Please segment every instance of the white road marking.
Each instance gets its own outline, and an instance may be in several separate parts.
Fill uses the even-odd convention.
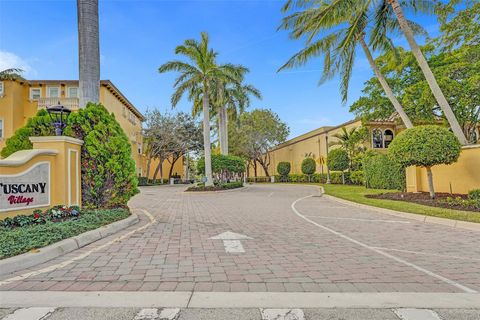
[[[356,218],[338,217],[316,216],[317,215],[315,215],[305,215],[305,217],[314,218],[330,219],[347,220],[361,221],[376,222],[395,223],[409,224],[411,222],[407,221],[393,220],[371,219]]]
[[[312,197],[314,195],[309,195],[296,200],[291,204],[291,208],[296,215],[310,223],[331,233],[335,235],[358,245],[362,247],[377,253],[391,259],[408,266],[413,268],[428,275],[438,279],[444,282],[456,287],[461,290],[468,293],[478,293],[478,292],[453,280],[444,277],[400,258],[390,254],[382,251],[350,237],[314,221],[301,214],[295,207],[297,203],[308,198]]]
[[[228,253],[244,253],[245,251],[242,244],[240,240],[223,240],[224,248],[225,246],[225,251]]]
[[[137,232],[147,228],[157,221],[147,210],[141,209],[137,209],[140,210],[149,218],[150,222],[121,236],[115,238],[111,240],[104,244],[94,248],[68,260],[37,270],[29,272],[10,278],[0,281],[0,286],[11,283],[16,281],[20,281],[32,276],[36,276],[44,273],[51,272],[55,270],[66,266],[74,262],[82,259],[97,251],[98,251],[126,238]]]
[[[381,250],[392,251],[407,253],[409,253],[419,255],[426,255],[439,257],[446,258],[450,258],[454,259],[465,260],[480,261],[480,259],[476,258],[458,256],[446,255],[439,254],[433,253],[422,252],[406,250],[389,248],[381,247],[372,247],[372,248]]]
[[[141,310],[136,314],[134,320],[156,320],[158,317],[158,309],[156,308],[146,308]]]
[[[45,319],[51,314],[55,311],[55,308],[49,307],[33,307],[29,308],[24,308],[16,310],[15,312],[2,319],[6,320],[38,320]]]
[[[273,196],[274,192],[272,192],[266,197],[270,197]]]
[[[225,251],[228,253],[244,253],[245,251],[242,244],[240,240],[243,240],[252,239],[252,238],[245,235],[234,233],[230,231],[228,231],[215,236],[211,237],[208,239],[217,240],[223,240],[224,248],[225,246]]]
[[[395,309],[393,310],[394,312],[400,319],[405,320],[442,320],[437,313],[432,310],[426,309],[425,309],[403,308],[401,309]]]
[[[303,311],[300,309],[261,309],[262,320],[304,320],[305,318]]]
[[[179,316],[180,310],[179,308],[166,308],[161,311],[159,316],[159,320],[175,320]]]

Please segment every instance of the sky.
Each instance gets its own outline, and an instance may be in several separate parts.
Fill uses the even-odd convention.
[[[339,92],[339,79],[335,78],[318,87],[322,63],[322,58],[314,60],[303,68],[277,72],[278,68],[303,46],[302,42],[289,39],[287,31],[276,31],[284,14],[280,10],[284,1],[256,1],[204,0],[186,1],[100,0],[99,11],[100,27],[101,79],[110,79],[141,112],[155,108],[173,113],[170,102],[176,73],[158,74],[158,67],[165,62],[178,58],[173,50],[186,39],[200,38],[200,32],[205,31],[209,34],[212,48],[218,52],[218,62],[241,64],[251,69],[245,81],[261,89],[263,100],[252,99],[251,108],[271,108],[290,126],[290,138],[326,125],[338,125],[354,118],[347,109],[361,94],[364,82],[374,76],[364,55],[358,50],[353,74],[350,83],[349,102],[342,104]],[[78,51],[76,1],[72,0],[27,1],[23,0],[0,0],[0,70],[12,67],[19,67],[25,70],[26,79],[57,79],[61,80],[78,79]],[[425,28],[432,37],[438,34],[438,23],[434,17],[409,16]],[[177,106],[177,110],[189,112],[192,104],[184,98]],[[393,39],[397,45],[406,46],[404,38],[400,36]]]

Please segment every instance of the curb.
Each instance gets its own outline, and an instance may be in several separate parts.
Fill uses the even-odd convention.
[[[328,199],[352,206],[368,209],[382,213],[405,218],[418,221],[425,223],[432,223],[451,227],[455,228],[464,229],[472,231],[480,231],[480,223],[469,222],[438,217],[416,214],[398,211],[362,204],[339,198],[329,195],[325,194],[325,189],[321,186],[319,186],[322,196]]]
[[[135,224],[140,220],[137,215],[132,213],[130,216],[124,219],[96,229],[88,231],[73,237],[65,239],[55,243],[39,249],[39,252],[28,252],[12,257],[0,260],[0,275],[10,274],[20,270],[26,269],[45,262],[70,252],[106,237]]]

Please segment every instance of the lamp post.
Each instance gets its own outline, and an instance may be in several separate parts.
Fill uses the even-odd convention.
[[[63,134],[63,130],[66,126],[68,117],[71,112],[71,110],[67,108],[66,108],[58,102],[58,105],[49,107],[48,106],[47,111],[52,121],[57,136],[61,136]]]

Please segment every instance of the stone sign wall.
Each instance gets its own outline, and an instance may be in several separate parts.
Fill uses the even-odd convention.
[[[50,206],[50,194],[51,190],[50,179],[50,162],[39,162],[27,170],[21,173],[13,175],[0,175],[0,212],[14,210],[26,209],[39,207]]]

